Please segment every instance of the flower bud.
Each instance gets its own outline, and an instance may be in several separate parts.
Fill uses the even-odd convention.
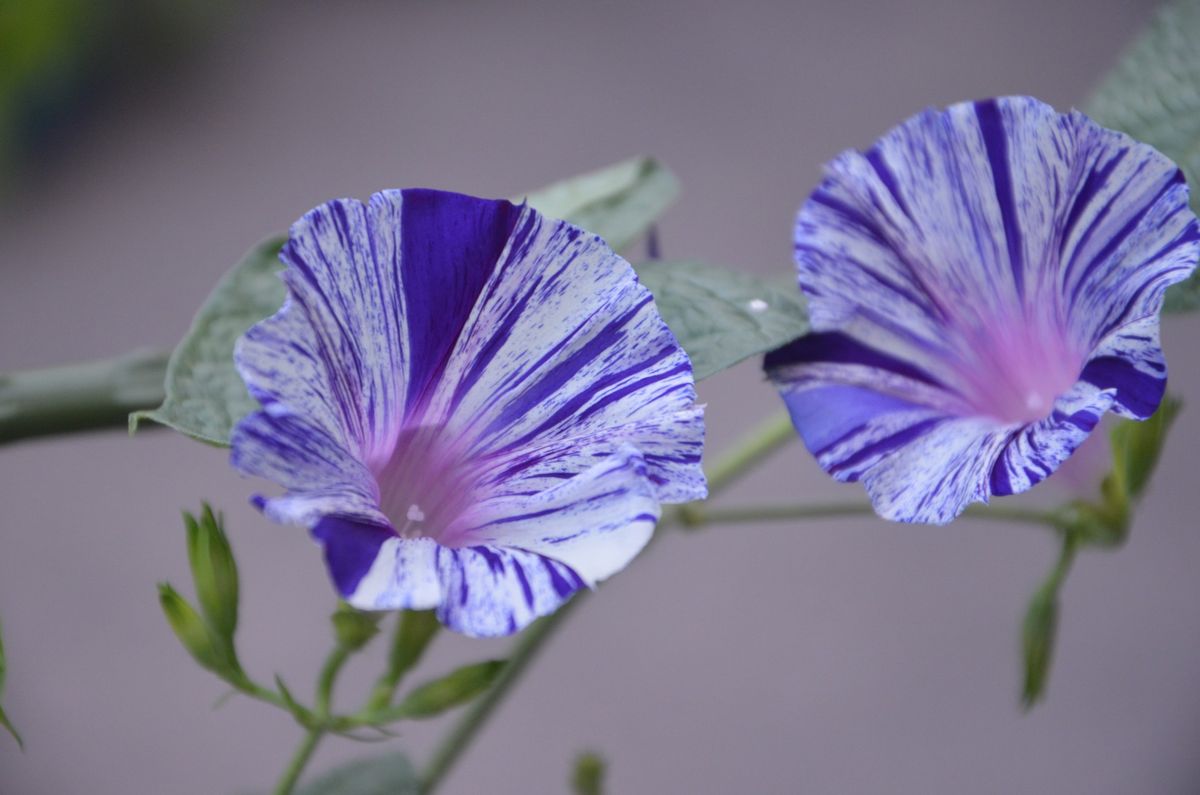
[[[171,627],[182,644],[200,665],[224,678],[230,678],[236,674],[236,667],[226,645],[216,636],[196,610],[167,583],[160,583],[159,588],[160,605]]]
[[[199,520],[185,512],[184,519],[187,531],[187,550],[200,608],[215,633],[231,648],[238,618],[239,583],[236,565],[220,516],[215,516],[210,506],[204,503]]]
[[[572,775],[572,789],[575,795],[602,795],[605,769],[605,763],[602,757],[594,753],[584,752],[577,757]]]
[[[383,613],[360,611],[341,601],[337,610],[331,617],[337,642],[342,647],[352,651],[357,651],[367,644],[379,631],[379,624],[383,617]]]
[[[1058,619],[1058,597],[1057,584],[1039,589],[1031,601],[1023,623],[1022,638],[1024,665],[1024,679],[1022,701],[1027,710],[1043,698],[1051,664]]]
[[[1182,404],[1178,399],[1167,396],[1153,415],[1143,422],[1122,422],[1112,431],[1111,438],[1113,457],[1112,478],[1117,482],[1128,499],[1135,500],[1141,497],[1147,486],[1158,462],[1167,433]]]

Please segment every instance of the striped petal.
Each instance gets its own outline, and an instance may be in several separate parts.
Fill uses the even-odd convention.
[[[1078,112],[1062,114],[1030,97],[1009,97],[923,112],[891,131],[865,153],[847,152],[828,165],[826,179],[800,211],[795,231],[799,282],[808,297],[815,334],[768,357],[765,366],[781,391],[802,437],[827,471],[842,479],[864,481],[880,514],[901,521],[949,521],[971,502],[1027,489],[1055,470],[1107,410],[1138,419],[1153,413],[1165,389],[1166,370],[1158,340],[1158,315],[1166,287],[1189,276],[1200,253],[1200,236],[1179,168],[1153,149],[1095,124]]]
[[[322,519],[313,532],[325,548],[327,561],[338,589],[350,604],[365,610],[438,608],[441,621],[455,630],[477,636],[505,635],[556,608],[581,587],[589,587],[623,568],[649,540],[660,512],[643,457],[631,447],[577,476],[560,481],[556,487],[529,495],[496,497],[481,504],[479,520],[455,529],[451,538],[402,538],[386,526],[337,517]]]
[[[630,267],[594,235],[528,211],[520,217],[507,248],[466,321],[443,374],[424,411],[425,421],[445,425],[449,431],[472,439],[472,455],[511,461],[546,458],[551,449],[560,471],[578,472],[623,444],[634,444],[645,453],[652,480],[666,490],[659,496],[671,502],[701,498],[705,493],[699,466],[704,431],[689,360],[657,312],[650,292],[634,281]]]
[[[269,519],[307,526],[323,548],[335,587],[351,604],[368,609],[435,608],[446,625],[471,635],[511,633],[627,564],[646,543],[659,514],[659,503],[691,500],[706,494],[700,459],[704,430],[689,362],[630,267],[595,236],[507,202],[422,190],[377,193],[368,205],[342,199],[315,209],[296,224],[281,255],[289,298],[281,312],[256,326],[239,343],[235,360],[251,392],[264,406],[237,426],[233,439],[233,466],[283,486],[284,495],[257,499]]]

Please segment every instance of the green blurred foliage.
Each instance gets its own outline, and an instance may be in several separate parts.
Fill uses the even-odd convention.
[[[160,64],[191,52],[191,44],[201,40],[234,6],[227,0],[126,0],[122,2],[98,2],[94,0],[0,0],[0,196],[10,191],[22,166],[44,145],[78,131],[75,122],[82,110],[99,95],[100,89],[139,73],[144,66]]]

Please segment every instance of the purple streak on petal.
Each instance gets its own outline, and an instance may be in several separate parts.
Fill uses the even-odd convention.
[[[1060,235],[1062,242],[1069,240],[1082,214],[1108,184],[1113,173],[1129,153],[1130,149],[1120,149],[1101,166],[1090,171],[1073,199]],[[1112,206],[1111,202],[1105,202],[1100,212],[1083,236],[1083,240],[1090,236],[1096,225],[1107,213]]]
[[[407,190],[403,192],[402,230],[400,264],[407,300],[405,321],[412,350],[407,387],[408,405],[418,405],[423,394],[437,378],[480,293],[497,264],[519,216],[520,208],[504,201],[489,201],[457,194],[425,190]]]
[[[886,187],[889,193],[903,213],[911,219],[911,213],[904,198],[898,181],[878,148],[873,147],[863,155],[878,175],[880,180]]]
[[[345,598],[353,594],[374,563],[383,544],[390,538],[395,538],[395,532],[389,527],[336,516],[326,516],[319,520],[312,530],[312,536],[322,544],[328,568],[339,594]]]
[[[920,409],[911,403],[861,387],[829,386],[810,389],[784,392],[784,399],[792,419],[806,446],[815,455],[820,456],[832,446],[844,441],[870,421],[881,414]]]
[[[986,148],[995,186],[996,200],[1001,213],[1012,274],[1018,295],[1024,294],[1024,281],[1025,265],[1023,257],[1023,245],[1018,212],[1015,202],[1009,162],[1008,143],[1009,134],[1006,130],[1002,112],[997,100],[991,99],[975,103],[975,111]]]
[[[496,418],[484,435],[492,435],[502,428],[513,425],[516,419],[529,413],[534,406],[546,403],[548,397],[559,393],[581,369],[607,351],[625,332],[626,325],[644,308],[652,302],[652,297],[647,292],[642,300],[611,321],[583,345],[561,359],[529,387]],[[511,442],[511,446],[522,446],[573,414],[578,408],[592,399],[590,394],[580,393],[537,427],[532,429],[524,436]],[[666,348],[659,353],[661,358],[674,352]],[[640,370],[640,367],[631,367],[630,372]]]
[[[771,370],[793,364],[820,362],[834,362],[863,365],[868,367],[890,371],[914,380],[937,386],[939,382],[927,373],[909,363],[869,347],[849,336],[839,332],[823,333],[810,333],[766,354],[764,358],[764,369]]]
[[[1128,361],[1114,356],[1105,356],[1089,360],[1081,375],[1081,379],[1101,389],[1116,389],[1116,400],[1139,419],[1146,419],[1156,411],[1166,391],[1166,379],[1165,372],[1157,376],[1141,371]]]
[[[1081,292],[1087,285],[1089,277],[1093,275],[1098,267],[1108,264],[1118,247],[1126,241],[1155,207],[1159,200],[1172,188],[1184,182],[1182,172],[1176,170],[1175,174],[1152,199],[1131,216],[1126,222],[1091,259],[1081,272],[1070,297],[1072,303],[1078,300]]]
[[[438,558],[442,588],[447,593],[460,594],[465,597],[442,601],[438,609],[438,619],[453,630],[476,637],[488,637],[512,634],[540,616],[553,611],[584,585],[568,566],[540,555],[519,549],[501,549],[477,546],[440,550]]]
[[[507,259],[482,292],[479,303],[458,341],[445,380],[429,410],[473,442],[477,457],[505,461],[494,470],[522,469],[521,459],[553,460],[560,477],[581,472],[626,441],[642,449],[662,501],[694,500],[704,493],[698,455],[703,442],[701,415],[695,409],[695,391],[689,362],[656,311],[650,293],[637,283],[635,273],[597,238],[565,223],[547,221],[531,211],[511,239]],[[558,449],[571,439],[589,448],[590,458],[579,455],[516,455],[520,450]],[[538,477],[555,477],[544,467]]]
[[[1007,437],[993,466],[988,480],[992,495],[1001,496],[1024,492],[1054,472],[1090,434],[1113,403],[1113,392],[1101,390],[1081,381],[1067,394],[1058,399],[1055,409],[1046,418],[1016,429]]]

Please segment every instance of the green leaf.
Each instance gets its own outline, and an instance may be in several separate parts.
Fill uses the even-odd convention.
[[[252,325],[277,311],[285,298],[285,289],[277,274],[282,266],[277,257],[283,240],[273,238],[252,249],[239,264],[224,277],[198,312],[187,335],[172,354],[167,368],[165,402],[156,410],[135,412],[129,419],[132,433],[142,420],[151,420],[171,427],[198,440],[221,446],[228,445],[230,433],[238,420],[257,408],[257,403],[250,397],[233,364],[234,344]]]
[[[411,762],[403,754],[393,753],[387,755],[362,759],[336,767],[296,790],[297,795],[416,795],[419,791],[417,774]]]
[[[1192,208],[1200,213],[1200,54],[1200,0],[1177,0],[1162,7],[1150,24],[1131,45],[1113,70],[1109,73],[1085,107],[1086,112],[1101,124],[1117,129],[1153,146],[1176,162],[1182,168],[1192,189]],[[1200,308],[1200,273],[1167,290],[1164,311],[1192,311]]]
[[[189,561],[201,611],[217,635],[232,648],[238,619],[239,581],[236,565],[231,548],[223,527],[223,519],[215,515],[209,505],[205,502],[199,520],[186,512],[183,515],[187,533],[187,546]]]
[[[440,678],[415,688],[396,708],[381,713],[387,720],[414,719],[432,717],[452,708],[468,702],[487,689],[507,664],[505,660],[492,660],[463,666]]]
[[[654,261],[637,266],[639,278],[653,294],[659,311],[691,359],[696,379],[706,378],[747,358],[774,349],[804,334],[808,329],[806,309],[799,289],[792,285],[778,285],[760,277],[691,262],[666,262]]]
[[[13,737],[16,741],[19,747],[23,749],[23,740],[11,722],[0,703],[0,726],[7,730]],[[2,636],[2,632],[0,632],[0,699],[3,695],[7,671],[5,654]]]
[[[530,205],[546,216],[564,219],[600,236],[615,250],[621,250],[641,236],[670,205],[679,194],[678,180],[664,165],[650,157],[637,157],[528,193],[526,199]]]
[[[594,753],[588,752],[579,755],[576,760],[571,779],[572,789],[575,795],[602,795],[605,770],[605,762],[600,756]]]

